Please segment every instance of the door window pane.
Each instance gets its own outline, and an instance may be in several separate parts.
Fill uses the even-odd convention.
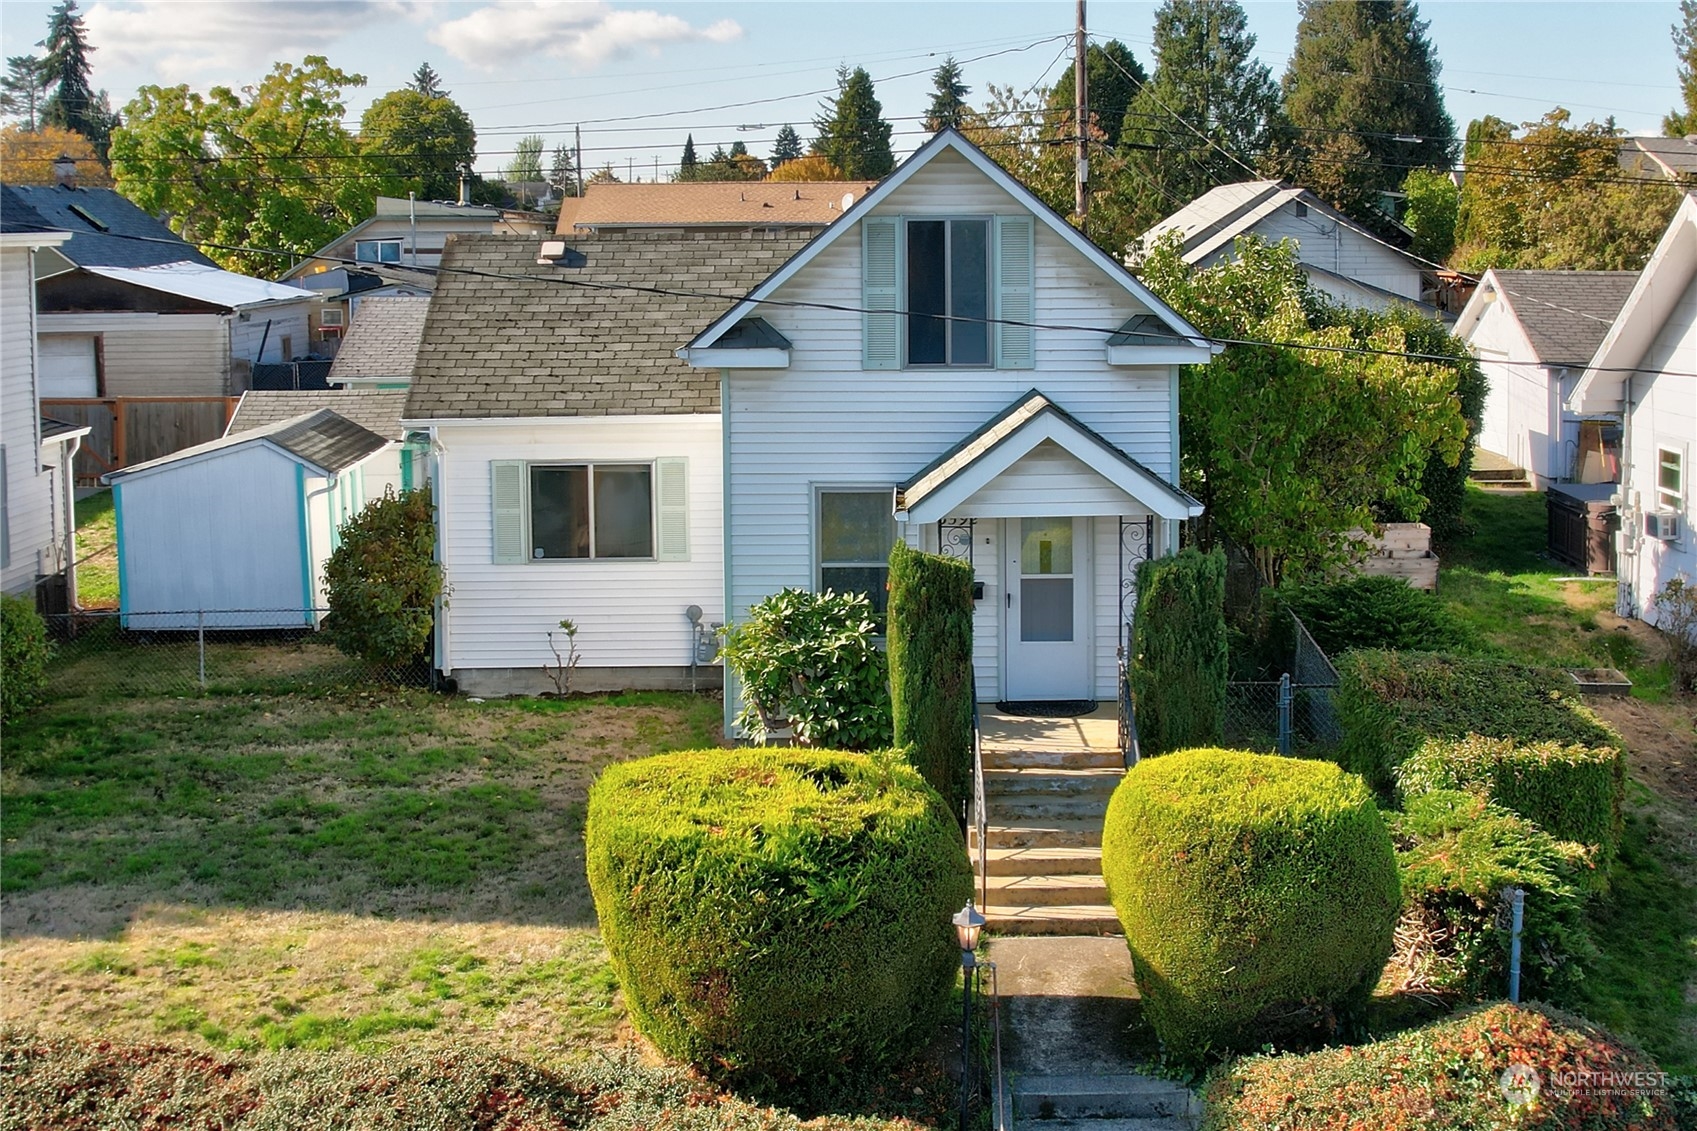
[[[989,363],[989,310],[988,222],[983,221],[951,221],[950,228],[950,312],[958,320],[950,321],[950,364],[983,366]]]
[[[908,360],[911,365],[938,365],[947,363],[947,322],[939,316],[947,313],[946,223],[939,221],[910,221],[907,225],[907,258]]]
[[[1073,640],[1074,580],[1070,577],[1038,577],[1022,577],[1020,600],[1021,640],[1027,642],[1069,642]]]
[[[1021,574],[1026,575],[1071,575],[1073,571],[1073,524],[1071,518],[1027,518],[1021,520]]]
[[[530,514],[532,557],[538,559],[561,558],[585,558],[590,556],[588,468],[583,466],[569,467],[536,467],[531,469]]]
[[[595,498],[594,517],[595,521],[594,556],[601,558],[647,558],[653,556],[653,535],[651,485],[651,469],[647,466],[599,466],[594,469]]]

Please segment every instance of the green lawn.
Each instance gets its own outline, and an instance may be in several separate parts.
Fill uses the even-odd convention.
[[[116,543],[116,518],[110,489],[105,489],[79,500],[75,503],[78,566],[77,573],[79,602],[85,606],[102,607],[116,607],[119,599],[119,588]]]

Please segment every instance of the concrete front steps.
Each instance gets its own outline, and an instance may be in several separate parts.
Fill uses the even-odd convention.
[[[1101,877],[1101,833],[1108,802],[1124,771],[1114,718],[1099,711],[1097,716],[1059,720],[989,718],[984,729],[985,792],[988,817],[985,839],[986,928],[995,934],[1090,935],[1117,934],[1120,928]],[[975,870],[980,866],[975,828],[967,835]]]
[[[1072,1127],[1101,1131],[1135,1128],[1139,1131],[1190,1131],[1200,1113],[1198,1100],[1193,1093],[1178,1083],[1138,1074],[1104,1074],[1094,1075],[1018,1076],[1011,1087],[1015,1127],[1030,1126],[1038,1120],[1043,1128]]]

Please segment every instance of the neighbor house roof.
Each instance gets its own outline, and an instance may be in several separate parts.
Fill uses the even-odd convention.
[[[1236,183],[1216,187],[1154,225],[1140,237],[1140,244],[1148,250],[1161,235],[1174,231],[1180,235],[1182,256],[1186,263],[1196,264],[1219,251],[1228,249],[1236,238],[1249,232],[1260,222],[1288,204],[1299,203],[1367,237],[1398,251],[1402,249],[1365,229],[1306,189],[1276,180],[1262,180]]]
[[[257,429],[268,428],[322,409],[330,409],[340,416],[376,434],[396,439],[403,437],[401,420],[407,397],[407,390],[333,390],[249,390],[243,394],[225,432],[226,437]]]
[[[1580,366],[1590,361],[1638,281],[1638,271],[1492,270],[1481,287],[1492,286],[1521,322],[1539,360],[1542,364]]]
[[[682,235],[638,231],[577,236],[557,264],[537,264],[540,240],[468,235],[449,242],[423,334],[406,414],[408,420],[636,414],[712,413],[719,410],[718,372],[695,370],[673,354],[692,335],[760,283],[808,242],[806,232],[710,230]],[[675,293],[654,293],[640,288],[664,288]]]
[[[215,268],[215,263],[163,224],[112,189],[31,185],[7,187],[9,192],[54,227],[73,232],[73,238],[56,250],[75,266],[137,268],[184,262]]]
[[[568,236],[576,230],[606,227],[785,226],[823,226],[831,223],[876,185],[876,181],[822,182],[703,182],[588,185],[583,197],[563,203],[556,231]]]
[[[329,379],[332,383],[355,379],[412,378],[431,298],[420,296],[383,296],[366,298],[360,302],[331,367]]]
[[[42,415],[40,419],[40,439],[43,444],[65,441],[75,437],[85,435],[92,431],[92,425],[71,423]]]
[[[102,477],[108,483],[161,469],[248,443],[263,443],[308,466],[322,475],[333,475],[353,466],[387,446],[392,441],[326,408],[322,408],[298,416],[187,448],[160,458],[114,471]]]
[[[319,298],[313,291],[246,276],[194,262],[181,261],[143,267],[84,266],[88,273],[132,285],[231,309],[237,309],[270,303]]]
[[[1627,171],[1641,174],[1647,173],[1673,180],[1689,179],[1697,176],[1697,141],[1690,137],[1630,137],[1622,139],[1618,157],[1620,166]]]

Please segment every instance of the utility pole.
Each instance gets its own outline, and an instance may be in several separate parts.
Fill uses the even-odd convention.
[[[581,143],[581,125],[574,127],[575,164],[577,183],[577,195],[581,198],[584,194],[584,176],[583,155]]]
[[[1088,114],[1086,52],[1086,0],[1077,0],[1075,47],[1075,208],[1082,229],[1086,223],[1089,205],[1087,132]]]

